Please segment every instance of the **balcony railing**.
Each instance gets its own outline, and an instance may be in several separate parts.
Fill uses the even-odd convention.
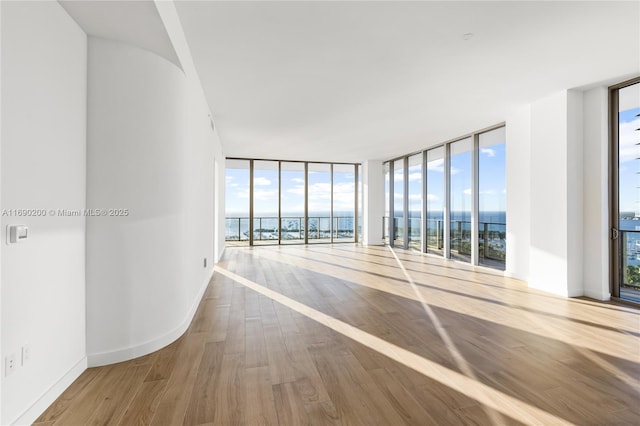
[[[504,267],[506,252],[506,224],[493,222],[480,222],[478,231],[479,253],[480,263],[490,263],[500,267]],[[450,231],[450,246],[452,251],[458,254],[466,256],[471,256],[471,221],[452,220]],[[444,250],[444,219],[427,219],[425,234],[427,247],[436,250]],[[411,217],[408,221],[409,227],[409,244],[415,246],[415,242],[419,240],[421,233],[421,219]],[[393,218],[394,232],[393,239],[397,241],[405,234],[400,218]],[[388,232],[389,216],[383,217],[384,235],[388,241]]]
[[[640,292],[640,231],[619,230],[620,239],[619,239],[621,246],[622,279],[620,284],[621,290],[625,288],[633,291]],[[638,292],[635,297],[640,296]]]
[[[280,239],[286,241],[303,241],[305,237],[305,221],[303,216],[282,216],[278,224],[278,217],[253,217],[253,241],[267,241],[275,242]],[[308,240],[330,242],[333,229],[333,240],[354,240],[354,216],[334,216],[332,226],[332,218],[328,216],[309,216],[308,221]],[[225,217],[225,241],[236,242],[248,242],[250,238],[249,217]]]

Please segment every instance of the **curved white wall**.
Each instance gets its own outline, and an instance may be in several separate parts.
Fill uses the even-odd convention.
[[[177,338],[187,328],[212,272],[213,245],[213,148],[206,110],[194,100],[184,74],[175,65],[152,53],[123,43],[96,38],[89,38],[88,85],[87,209],[128,209],[128,216],[87,217],[87,352],[89,365],[101,365],[133,358],[159,349]],[[208,257],[207,267],[202,266]]]

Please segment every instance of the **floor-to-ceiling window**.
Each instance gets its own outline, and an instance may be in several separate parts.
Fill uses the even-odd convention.
[[[383,238],[386,244],[389,244],[390,238],[391,209],[391,195],[392,191],[391,184],[391,170],[390,172],[391,163],[387,161],[384,165],[384,179],[385,191],[384,200],[385,208],[383,220]]]
[[[439,255],[443,255],[444,243],[444,225],[445,181],[445,158],[444,147],[437,147],[427,151],[426,192],[426,248],[427,252]]]
[[[640,304],[640,129],[640,82],[639,78],[611,88],[611,98],[612,158],[613,179],[611,192],[612,208],[611,219],[615,237],[612,241],[612,265],[613,296]]]
[[[422,213],[423,207],[422,203],[423,183],[423,154],[419,153],[408,157],[408,170],[407,174],[408,184],[408,201],[407,199],[408,209],[407,213],[408,221],[408,239],[409,247],[419,250],[422,250]]]
[[[277,161],[259,161],[257,160],[253,162],[253,188],[252,192],[253,206],[253,244],[278,244],[280,234],[279,219],[279,165]]]
[[[405,178],[404,159],[401,159],[394,161],[393,180],[393,208],[394,246],[404,247],[405,230],[406,232],[405,221],[405,214],[404,203],[405,199],[404,194]]]
[[[357,216],[356,214],[357,221],[357,241],[363,241],[363,227],[362,229],[363,220],[362,216],[363,212],[363,185],[362,166],[359,164],[356,165],[357,181]]]
[[[449,242],[450,256],[456,260],[471,261],[471,225],[472,203],[472,154],[473,146],[471,137],[450,144],[449,189],[449,206],[450,234]]]
[[[227,160],[226,165],[225,202],[225,240],[237,244],[248,244],[250,237],[249,231],[250,205],[250,160]]]
[[[356,186],[355,165],[349,164],[333,164],[333,192],[332,197],[333,201],[332,205],[333,209],[333,224],[332,229],[334,241],[354,241],[355,237],[356,201],[355,197],[356,191]]]
[[[281,211],[280,216],[281,244],[294,243],[303,243],[305,236],[305,164],[300,162],[285,162],[281,162],[280,181],[280,207]]]
[[[479,217],[478,236],[478,252],[479,264],[494,266],[500,269],[504,269],[506,252],[506,172],[505,167],[506,141],[505,128],[501,127],[479,135],[478,169],[478,213]]]
[[[298,161],[243,159],[231,158],[226,160],[226,240],[231,244],[251,244],[256,245],[349,242],[359,242],[359,216],[361,209],[361,184],[359,164],[325,163]]]
[[[384,232],[385,242],[397,247],[417,249],[458,260],[499,269],[505,269],[506,245],[506,185],[505,158],[506,146],[504,125],[498,125],[421,152],[384,162],[385,190],[385,213]],[[393,235],[391,242],[388,235]]]
[[[331,165],[322,163],[309,163],[308,168],[309,194],[308,243],[322,243],[331,242],[331,236],[332,206],[331,202],[332,196],[332,180]]]

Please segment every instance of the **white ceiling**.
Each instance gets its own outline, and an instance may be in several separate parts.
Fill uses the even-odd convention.
[[[177,9],[227,155],[247,157],[354,161],[389,158],[423,148],[505,120],[507,111],[514,105],[531,102],[550,93],[640,71],[640,10],[637,2],[225,2],[178,1]],[[470,40],[463,40],[466,33],[475,34]]]
[[[556,91],[640,74],[640,1],[533,2],[407,2],[387,1],[364,2],[176,1],[176,7],[227,156],[330,161],[362,161],[368,159],[387,159],[427,147],[506,120],[512,106],[534,101]],[[174,53],[165,31],[158,31],[158,13],[146,10],[153,2],[112,2],[109,13],[89,2],[71,7],[64,1],[65,7],[87,32],[107,37],[112,33],[167,57]],[[474,33],[468,41],[462,36]]]

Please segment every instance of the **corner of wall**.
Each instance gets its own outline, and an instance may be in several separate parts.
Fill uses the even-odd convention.
[[[583,238],[583,196],[584,192],[583,177],[584,171],[583,148],[584,142],[583,121],[583,92],[579,90],[567,90],[567,118],[566,116],[567,128],[567,215],[566,219],[567,223],[567,290],[569,297],[584,296],[584,276],[583,272],[584,266],[583,249],[584,245]]]
[[[583,242],[582,249],[583,267],[584,295],[599,300],[609,300],[611,296],[610,292],[609,261],[609,198],[608,175],[609,166],[608,161],[608,88],[604,86],[599,86],[583,92],[583,183],[582,228]]]

